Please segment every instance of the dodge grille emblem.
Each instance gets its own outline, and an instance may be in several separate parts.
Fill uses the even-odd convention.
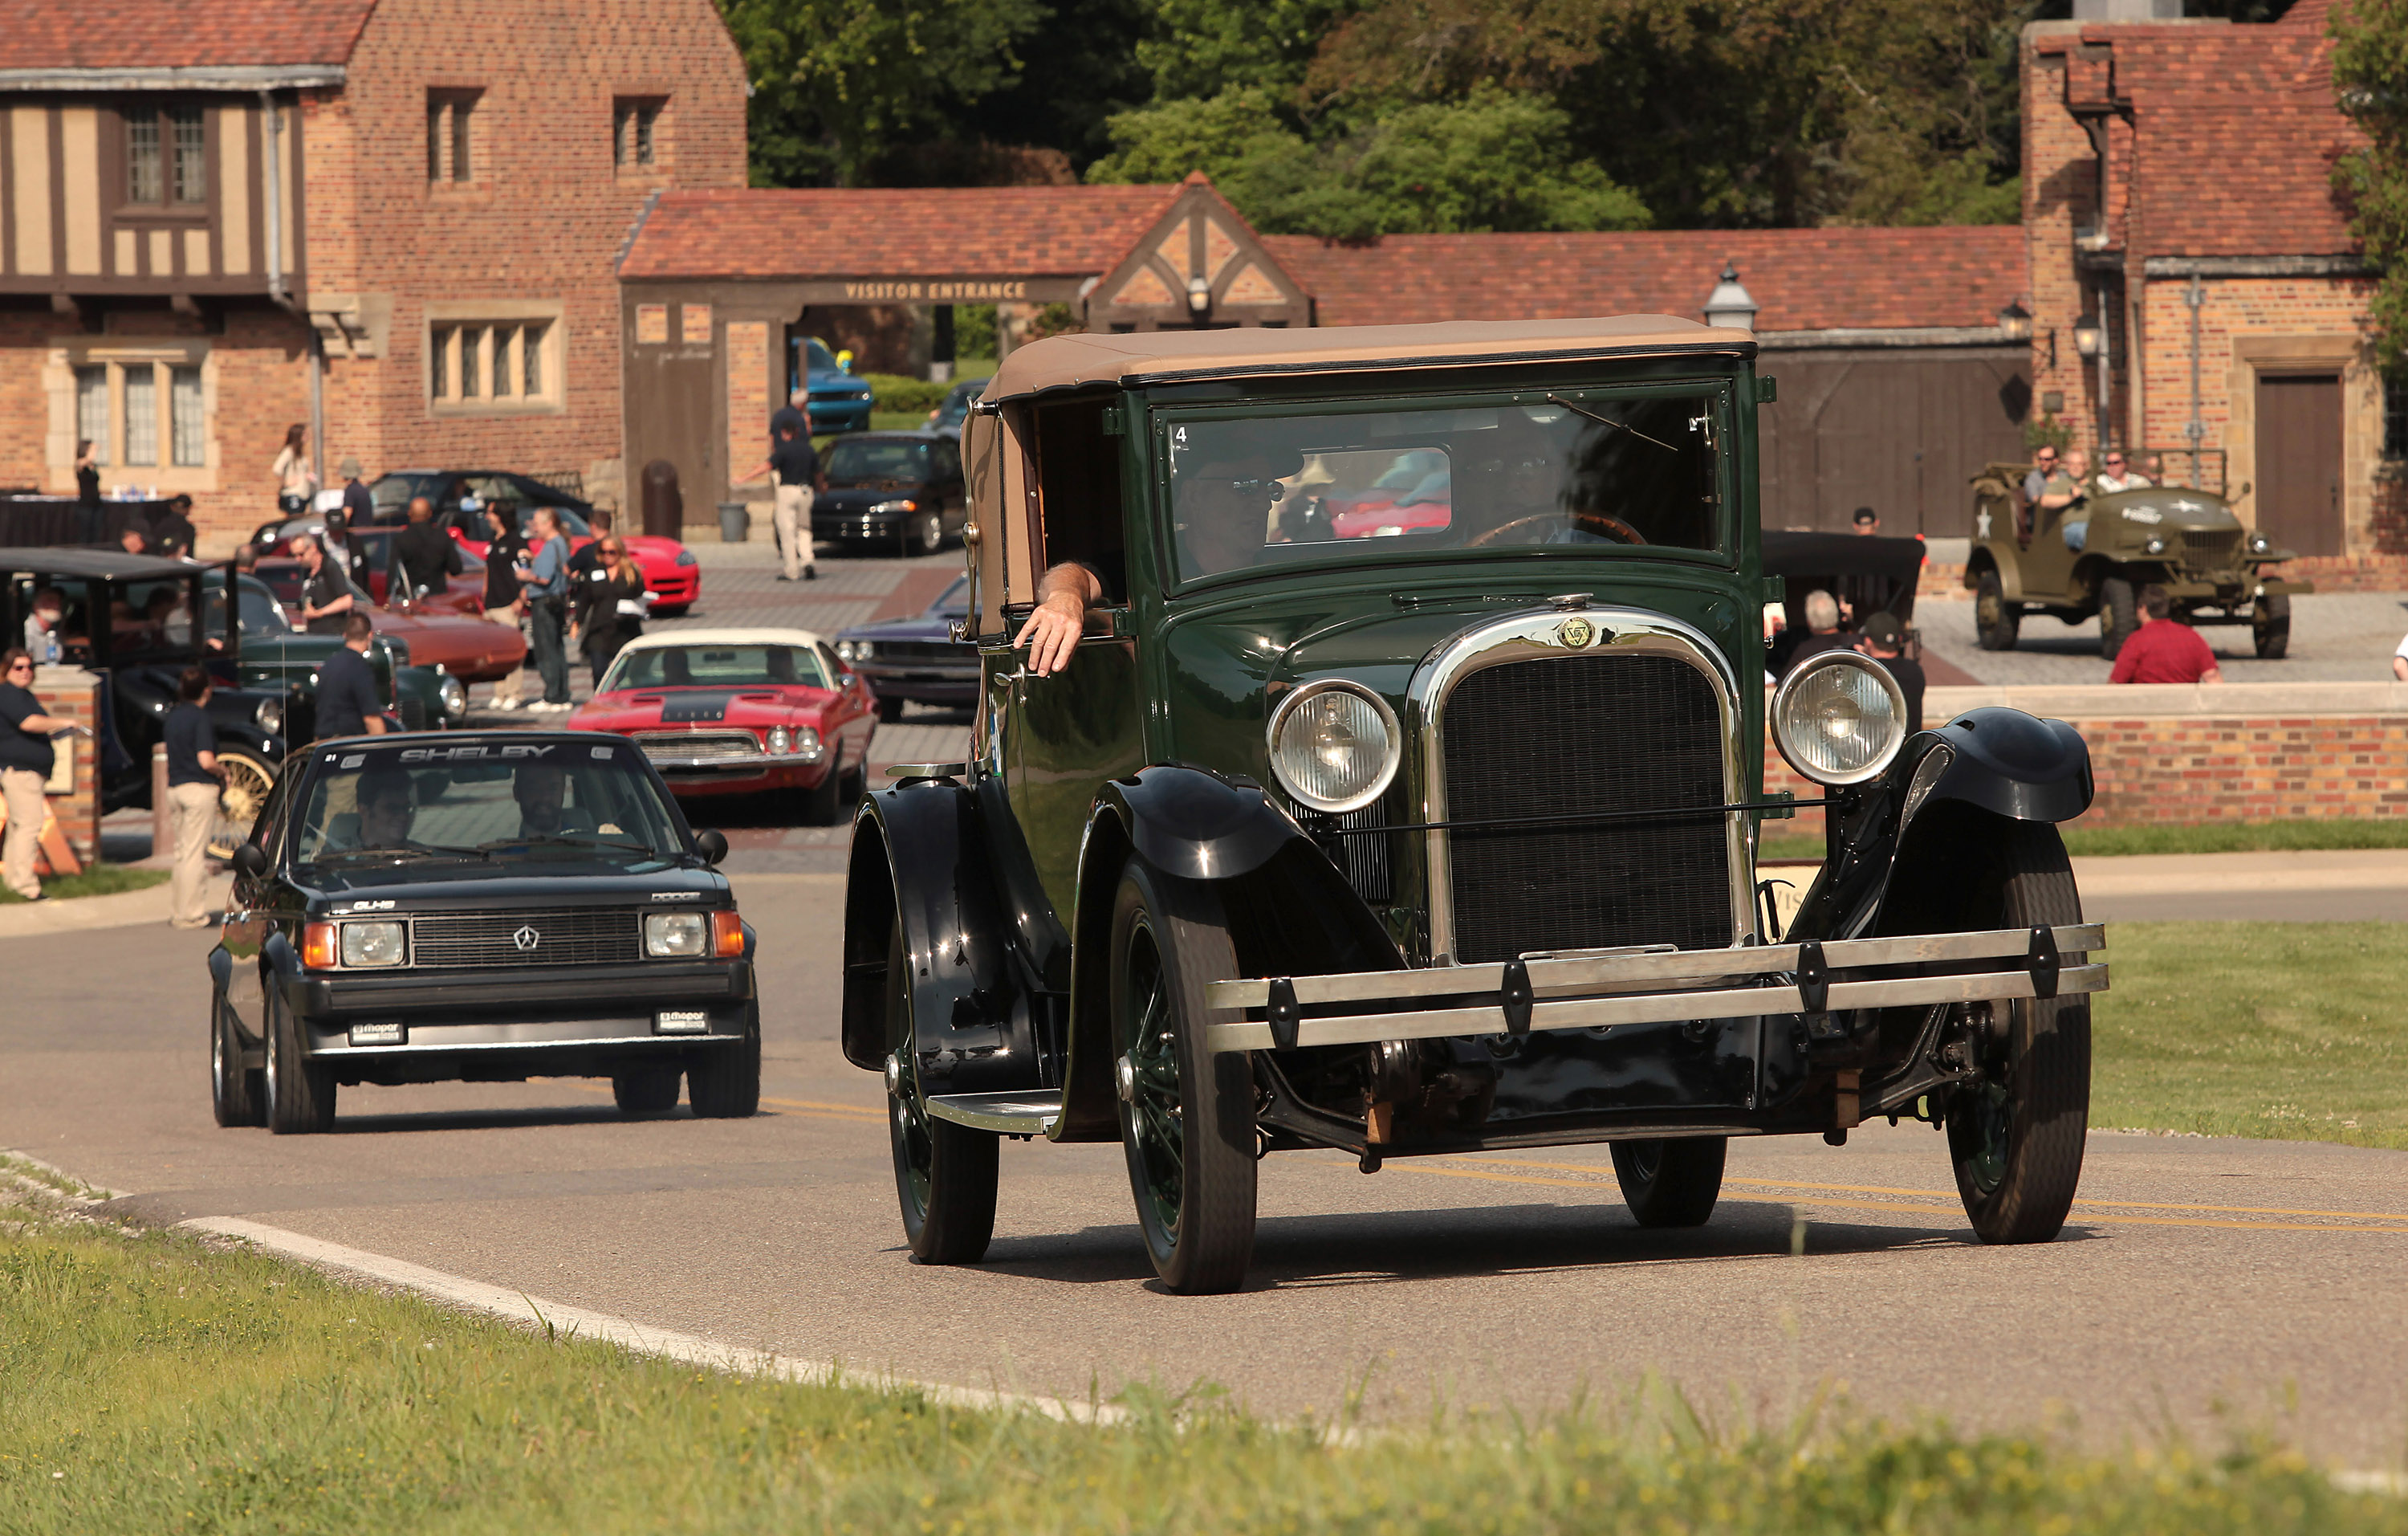
[[[523,926],[512,934],[512,941],[516,949],[521,952],[530,952],[537,948],[540,939],[540,934],[530,926]]]
[[[1584,649],[1595,637],[1595,628],[1589,621],[1579,617],[1566,619],[1558,627],[1557,634],[1561,643],[1569,649]]]

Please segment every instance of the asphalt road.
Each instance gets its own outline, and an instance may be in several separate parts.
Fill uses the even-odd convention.
[[[910,1377],[1077,1396],[1133,1379],[1222,1383],[1260,1411],[1420,1415],[1433,1404],[1541,1406],[1659,1374],[1713,1413],[1785,1414],[1828,1385],[1868,1408],[2000,1428],[2056,1421],[2098,1440],[2151,1435],[2167,1418],[2214,1435],[2220,1421],[2269,1425],[2352,1467],[2396,1465],[2408,1422],[2408,1155],[2301,1144],[2095,1134],[2079,1208],[2060,1242],[2014,1250],[1975,1244],[1951,1191],[1942,1138],[1922,1127],[1865,1128],[1842,1150],[1811,1140],[1735,1142],[1725,1199],[1709,1227],[1683,1234],[1642,1233],[1626,1216],[1602,1148],[1395,1163],[1369,1178],[1338,1155],[1286,1155],[1265,1163],[1256,1282],[1240,1296],[1185,1299],[1157,1290],[1137,1237],[1118,1148],[1005,1144],[998,1240],[977,1269],[918,1268],[901,1248],[877,1081],[842,1064],[833,1041],[839,881],[817,874],[739,876],[744,909],[765,936],[766,1113],[746,1122],[622,1121],[599,1084],[345,1089],[335,1133],[308,1139],[214,1127],[206,1094],[204,936],[147,927],[0,940],[9,1090],[0,1101],[0,1142],[128,1194],[122,1205],[150,1220],[230,1214],[654,1326]]]

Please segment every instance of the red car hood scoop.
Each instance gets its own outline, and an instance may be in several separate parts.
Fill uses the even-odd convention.
[[[682,693],[666,698],[662,706],[660,719],[664,725],[714,722],[724,721],[733,694],[729,692]]]

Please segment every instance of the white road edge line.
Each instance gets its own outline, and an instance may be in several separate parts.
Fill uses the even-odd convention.
[[[235,1239],[332,1274],[389,1285],[517,1326],[619,1346],[633,1353],[733,1374],[810,1385],[851,1385],[872,1390],[914,1391],[947,1407],[990,1412],[1027,1411],[1070,1424],[1117,1424],[1127,1420],[1126,1411],[1114,1405],[974,1388],[851,1371],[839,1364],[739,1347],[539,1298],[239,1218],[200,1217],[175,1223],[177,1228]]]

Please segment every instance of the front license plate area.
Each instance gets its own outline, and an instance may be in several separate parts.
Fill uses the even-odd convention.
[[[710,1015],[707,1010],[663,1010],[655,1014],[655,1031],[661,1034],[706,1034],[710,1027]]]

